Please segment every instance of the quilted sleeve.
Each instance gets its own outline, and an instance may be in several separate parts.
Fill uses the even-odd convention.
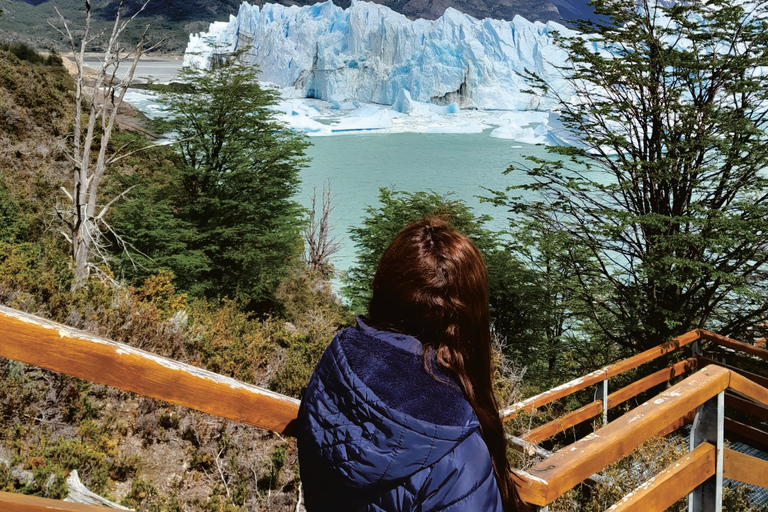
[[[421,489],[422,512],[502,512],[503,508],[489,453],[485,444],[478,431],[477,430],[433,466]]]

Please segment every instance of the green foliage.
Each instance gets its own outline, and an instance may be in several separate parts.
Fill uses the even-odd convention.
[[[279,286],[277,297],[282,306],[282,312],[285,319],[293,325],[298,333],[308,335],[313,338],[333,336],[341,327],[351,324],[353,320],[348,310],[344,307],[336,296],[330,284],[320,271],[315,271],[304,265],[293,268],[290,274]]]
[[[165,497],[160,494],[155,486],[141,478],[136,478],[131,483],[131,488],[129,492],[121,501],[122,505],[134,510],[140,510],[148,512],[181,512],[184,510],[178,500],[174,497]]]
[[[243,312],[237,303],[226,299],[217,304],[205,302],[193,302],[188,309],[190,322],[194,327],[185,346],[192,363],[218,373],[232,377],[245,382],[262,385],[266,384],[263,379],[269,365],[279,348],[292,346],[297,339],[306,339],[301,335],[290,332],[284,322],[270,318],[262,320],[254,319],[251,314]]]
[[[273,452],[268,462],[268,470],[264,476],[257,481],[257,486],[260,491],[268,491],[277,488],[280,482],[280,473],[286,462],[286,450],[282,447],[278,446]]]
[[[174,284],[191,295],[201,295],[196,277],[210,269],[210,260],[202,250],[195,247],[200,237],[194,225],[180,216],[179,205],[184,201],[180,181],[180,172],[174,161],[175,157],[171,149],[166,147],[157,147],[150,150],[139,151],[124,163],[124,171],[112,174],[106,194],[114,196],[130,188],[130,192],[111,209],[109,220],[115,231],[121,235],[124,245],[112,236],[113,266],[116,273],[131,283],[140,282],[161,271],[171,272],[175,275]],[[116,143],[121,144],[129,143],[137,147],[145,146],[149,143],[133,135],[115,135]]]
[[[724,0],[696,1],[668,8],[655,1],[597,0],[593,6],[606,22],[583,25],[589,37],[561,35],[557,43],[568,51],[572,61],[561,69],[579,101],[572,101],[532,74],[530,80],[558,102],[563,122],[579,140],[576,147],[553,148],[553,159],[534,159],[531,169],[510,168],[510,172],[527,172],[528,183],[515,188],[537,192],[538,200],[505,199],[515,212],[531,220],[519,227],[534,235],[532,251],[540,251],[535,238],[557,236],[569,241],[556,254],[568,310],[581,333],[638,351],[701,325],[738,338],[764,319],[768,309],[768,228],[768,185],[764,171],[768,162],[765,106],[768,101],[768,78],[760,71],[768,62],[768,23],[764,16],[746,12],[741,4]],[[765,4],[760,2],[757,13],[765,14]]]
[[[68,265],[68,255],[66,249],[57,238],[46,237],[41,240],[16,244],[0,242],[0,297],[8,306],[27,311],[49,311],[55,319],[63,320],[67,315],[66,305],[71,304],[72,299],[68,287],[73,274]]]
[[[305,164],[304,151],[308,144],[305,137],[290,131],[277,121],[269,107],[277,101],[276,91],[261,88],[256,79],[256,70],[241,63],[234,55],[209,70],[186,69],[181,77],[190,93],[167,92],[160,97],[169,117],[169,125],[177,138],[178,194],[174,202],[174,215],[195,231],[186,241],[186,251],[195,251],[203,256],[205,265],[184,274],[176,273],[190,284],[183,289],[208,298],[231,297],[252,310],[265,311],[274,306],[276,289],[302,251],[300,232],[303,210],[293,198],[299,187],[299,169]]]
[[[43,58],[25,44],[0,45],[0,122],[0,130],[16,140],[21,139],[42,127],[47,127],[51,135],[62,135],[68,126],[68,118],[67,108],[72,102],[73,80],[64,67],[56,64],[57,57]]]
[[[6,51],[14,55],[20,60],[32,63],[33,64],[40,64],[48,66],[54,66],[63,67],[63,62],[60,56],[54,51],[49,55],[45,57],[41,55],[33,48],[22,42],[10,43],[4,43],[0,42],[0,51]]]
[[[729,481],[723,488],[723,493],[722,510],[726,512],[768,512],[768,506],[764,505],[752,505],[751,498],[752,492],[750,488],[744,485],[739,485]]]
[[[0,186],[0,241],[5,243],[25,240],[27,238],[29,229],[28,220],[23,214],[17,201],[5,188]]]
[[[282,394],[299,398],[303,395],[310,377],[325,349],[332,339],[331,336],[312,339],[308,336],[295,335],[290,337],[282,338],[281,349],[285,351],[285,363],[276,373],[269,382],[269,388]]]

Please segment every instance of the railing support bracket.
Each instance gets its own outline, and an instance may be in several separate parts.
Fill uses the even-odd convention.
[[[717,451],[715,472],[714,476],[710,477],[689,494],[689,512],[722,512],[723,465],[724,443],[724,402],[725,395],[724,391],[719,393],[699,407],[690,433],[690,449],[692,450],[702,443],[708,442],[714,445]]]

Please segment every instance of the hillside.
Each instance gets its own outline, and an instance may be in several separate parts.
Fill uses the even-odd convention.
[[[65,139],[71,132],[74,83],[58,55],[40,56],[23,44],[0,45],[0,303],[141,348],[283,393],[298,397],[317,358],[338,326],[349,321],[339,304],[329,300],[330,288],[299,271],[283,301],[286,311],[295,311],[296,318],[285,315],[261,319],[238,309],[234,301],[220,303],[194,299],[176,290],[165,272],[133,285],[113,286],[94,278],[87,288],[72,293],[68,247],[50,221],[61,197],[60,187],[69,182],[71,170]],[[294,511],[298,498],[295,443],[266,432],[0,358],[0,490],[58,499],[67,495],[66,477],[75,469],[88,489],[135,510],[229,512],[244,510]],[[141,152],[115,172],[136,177],[171,157],[161,147],[155,152]],[[141,137],[127,133],[121,125],[113,140],[139,142]],[[306,314],[318,323],[310,329],[302,320],[308,307],[329,311]]]
[[[570,20],[589,16],[591,11],[585,0],[373,0],[411,18],[421,18],[434,19],[442,15],[446,8],[451,7],[477,18],[494,18],[510,20],[516,15],[520,15],[532,21]],[[210,22],[227,20],[230,14],[236,14],[241,0],[153,0],[141,15],[146,23],[134,23],[132,36],[136,37],[147,23],[151,24],[150,43],[166,39],[160,52],[178,54],[184,51],[189,33],[205,30]],[[69,45],[63,35],[51,29],[51,25],[59,25],[55,8],[75,25],[82,22],[82,14],[84,3],[80,0],[61,0],[54,2],[47,0],[9,0],[2,3],[2,13],[0,17],[0,40],[23,42],[42,50],[54,47],[58,51],[66,51]],[[101,28],[105,28],[116,12],[118,0],[93,0],[94,14],[94,23]],[[280,0],[284,5],[304,5],[315,4],[316,0]],[[138,0],[126,0],[127,12],[134,12],[142,2]],[[350,0],[335,0],[336,4],[346,8]],[[250,2],[264,4],[263,0]]]

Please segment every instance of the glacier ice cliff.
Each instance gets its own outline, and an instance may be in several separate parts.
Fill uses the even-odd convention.
[[[437,20],[411,20],[381,5],[355,0],[346,11],[329,1],[305,7],[265,4],[262,8],[243,2],[238,13],[227,22],[214,22],[206,33],[191,35],[185,56],[185,65],[207,67],[215,53],[243,50],[245,60],[260,69],[260,78],[292,93],[296,97],[314,98],[336,102],[354,101],[407,107],[409,100],[440,105],[456,104],[462,108],[517,110],[545,110],[550,107],[544,99],[527,93],[523,74],[526,69],[536,73],[555,86],[559,83],[556,65],[565,62],[566,54],[553,43],[553,32],[568,30],[557,23],[530,22],[518,16],[512,22],[492,19],[478,20],[450,8]]]

